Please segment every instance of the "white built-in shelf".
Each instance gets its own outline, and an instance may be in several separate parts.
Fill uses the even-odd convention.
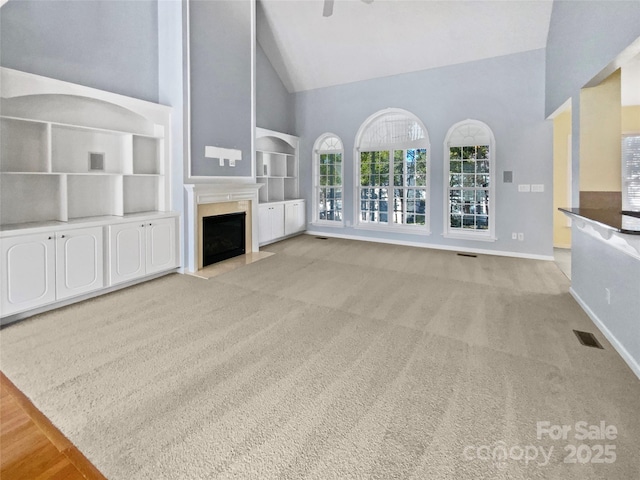
[[[0,226],[75,221],[84,218],[122,216],[143,212],[161,212],[170,210],[170,183],[164,172],[169,172],[167,142],[164,132],[169,128],[169,110],[165,107],[15,71],[2,69],[3,88],[0,121]],[[34,91],[27,91],[27,84]]]
[[[288,200],[299,199],[299,188],[298,157],[299,139],[295,136],[260,128],[256,128],[256,182],[264,185],[259,191],[259,199],[260,203],[274,202]]]

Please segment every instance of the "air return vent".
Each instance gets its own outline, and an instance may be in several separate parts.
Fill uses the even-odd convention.
[[[327,240],[328,238],[329,237],[325,237],[317,236],[316,239],[323,240]]]
[[[603,349],[602,345],[601,345],[593,334],[588,332],[573,330],[573,331],[582,345],[596,348]]]
[[[475,258],[478,256],[476,254],[462,253],[457,253],[458,256],[468,257]]]

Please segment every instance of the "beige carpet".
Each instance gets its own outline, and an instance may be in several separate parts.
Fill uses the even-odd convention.
[[[1,368],[109,479],[475,479],[640,479],[640,383],[568,294],[569,282],[554,263],[486,256],[467,258],[448,252],[303,236],[267,247],[277,255],[209,280],[176,274],[33,318],[1,330]],[[591,458],[598,445],[614,445],[615,463],[564,463],[567,444],[584,445],[581,458]],[[578,421],[616,426],[615,440],[575,440],[575,425]],[[537,421],[572,426],[567,440],[537,439]],[[594,331],[606,350],[582,347],[572,333],[572,329]]]

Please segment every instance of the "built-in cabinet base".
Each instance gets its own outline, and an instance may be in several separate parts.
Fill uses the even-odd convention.
[[[259,205],[259,242],[261,246],[280,240],[286,237],[300,233],[304,231],[306,227],[306,223],[305,200],[299,199],[280,202],[276,202],[264,203]]]
[[[15,229],[0,232],[0,250],[3,267],[0,285],[0,312],[3,324],[11,321],[11,316],[18,314],[24,317],[34,313],[43,307],[56,307],[61,300],[82,299],[83,295],[121,284],[144,280],[151,275],[175,270],[178,266],[178,215],[171,213],[155,213],[121,218],[95,219],[66,224],[35,226],[31,228]]]

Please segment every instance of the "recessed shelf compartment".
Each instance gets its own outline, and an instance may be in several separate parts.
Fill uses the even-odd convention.
[[[48,151],[48,143],[47,124],[25,120],[2,118],[0,122],[0,172],[49,172]]]
[[[122,177],[118,175],[81,175],[67,174],[67,199],[68,219],[113,215],[120,216],[123,214],[122,187]]]
[[[123,184],[124,214],[153,211],[158,210],[159,195],[160,183],[161,177],[155,176],[127,176],[123,176]]]
[[[40,174],[4,174],[0,175],[0,221],[4,225],[49,221],[66,221],[66,206],[63,202],[62,192],[64,187],[64,179],[62,175]]]
[[[158,140],[154,138],[133,135],[133,166],[132,170],[134,174],[159,174],[163,173],[161,169],[161,146]]]
[[[52,168],[54,172],[85,173],[89,172],[106,173],[127,173],[127,166],[131,165],[132,145],[132,135],[120,133],[56,125],[52,125]],[[97,154],[103,155],[102,170],[91,170],[91,157]]]

